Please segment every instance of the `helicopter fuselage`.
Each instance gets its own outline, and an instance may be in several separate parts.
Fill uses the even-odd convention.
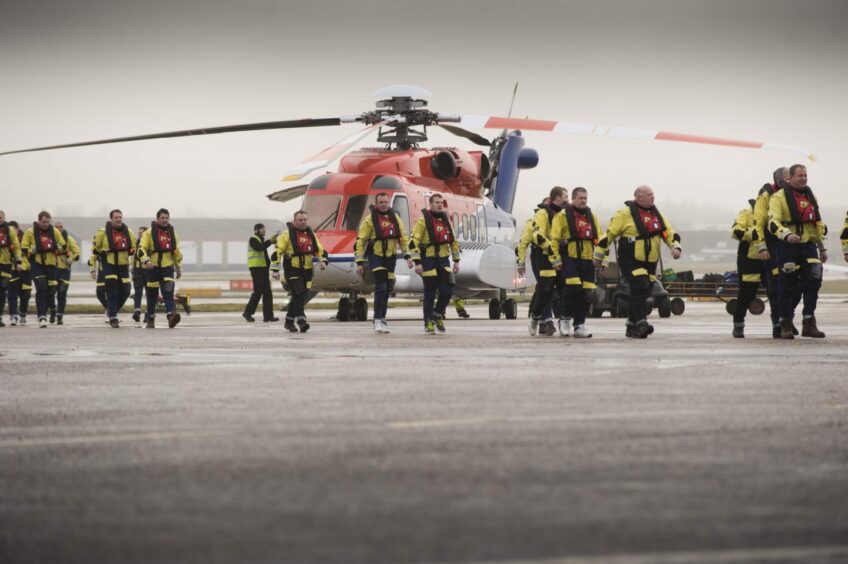
[[[458,295],[474,295],[506,288],[523,287],[523,281],[516,280],[514,253],[515,220],[512,215],[500,209],[488,198],[483,195],[482,182],[488,172],[488,158],[480,151],[467,152],[456,148],[434,148],[405,150],[365,149],[350,153],[341,160],[338,172],[321,175],[310,182],[304,195],[303,208],[309,215],[309,221],[330,256],[330,266],[325,271],[316,271],[313,287],[317,291],[369,292],[373,282],[369,276],[362,278],[356,272],[354,249],[358,227],[378,193],[385,192],[390,196],[392,207],[409,231],[429,205],[429,197],[434,193],[442,193],[462,251],[461,267],[456,288]],[[421,281],[401,259],[397,266],[396,291],[422,292]]]

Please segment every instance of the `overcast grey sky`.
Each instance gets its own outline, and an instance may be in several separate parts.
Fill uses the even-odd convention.
[[[0,150],[207,126],[357,113],[373,108],[372,91],[394,83],[413,83],[435,93],[429,104],[435,111],[505,116],[515,80],[521,82],[514,113],[521,117],[601,123],[784,143],[808,148],[821,159],[809,165],[810,180],[831,224],[841,222],[848,199],[836,169],[846,156],[848,69],[848,1],[624,1],[546,2],[362,0],[345,2],[199,1],[0,1]],[[147,216],[163,205],[178,215],[222,217],[283,217],[292,207],[266,201],[265,195],[281,188],[285,170],[356,129],[354,125],[330,128],[243,133],[84,148],[0,157],[0,206],[10,217],[28,220],[43,207],[63,215],[96,214],[117,206],[131,216]],[[800,160],[790,153],[529,132],[528,144],[541,152],[539,168],[523,173],[515,208],[520,217],[554,184],[588,186],[593,206],[612,209],[642,183],[653,185],[660,205],[689,208],[693,218],[712,209],[739,210],[776,167]],[[463,144],[448,134],[433,131],[432,145]]]

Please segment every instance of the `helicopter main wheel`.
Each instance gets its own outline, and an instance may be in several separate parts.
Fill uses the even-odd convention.
[[[339,321],[345,322],[350,319],[351,307],[351,303],[349,297],[344,297],[339,300],[338,304],[337,319]]]
[[[503,302],[502,307],[503,312],[506,319],[517,319],[518,309],[516,301],[512,298],[508,298]]]
[[[495,320],[500,318],[501,308],[501,304],[500,300],[496,298],[492,298],[489,302],[489,319]]]
[[[685,310],[685,301],[681,298],[677,297],[671,300],[671,310],[674,315],[678,316],[683,314]]]
[[[368,316],[368,304],[365,298],[360,297],[355,300],[354,311],[354,316],[357,321],[366,321]]]
[[[752,302],[749,307],[749,312],[755,315],[761,315],[765,310],[765,304],[763,300],[759,298],[755,298]]]

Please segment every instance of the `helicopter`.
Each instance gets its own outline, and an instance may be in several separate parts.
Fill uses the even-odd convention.
[[[123,142],[249,131],[362,124],[366,126],[299,164],[282,177],[286,187],[266,197],[279,203],[302,198],[302,208],[308,213],[310,224],[329,254],[330,268],[315,273],[310,298],[324,291],[340,292],[336,319],[366,321],[369,307],[363,295],[373,291],[373,278],[357,275],[353,249],[359,224],[378,193],[389,193],[392,208],[409,229],[420,218],[433,192],[443,194],[462,252],[462,268],[456,277],[455,297],[489,299],[489,318],[517,318],[517,303],[506,295],[508,290],[523,290],[535,283],[530,272],[523,277],[518,276],[515,255],[517,228],[513,208],[520,171],[538,166],[538,152],[526,146],[523,130],[683,142],[746,148],[790,150],[816,160],[807,150],[791,146],[613,126],[511,117],[512,106],[507,117],[461,115],[437,113],[428,109],[429,92],[412,85],[395,85],[375,91],[376,109],[353,115],[244,124],[141,135],[0,152],[0,156],[29,152]],[[470,150],[458,147],[421,147],[428,140],[427,127],[438,126],[484,149]],[[400,260],[396,272],[395,293],[423,294],[423,281]],[[376,133],[379,146],[353,149],[364,137]],[[501,130],[492,140],[456,124],[472,128]],[[336,171],[327,170],[338,160]]]

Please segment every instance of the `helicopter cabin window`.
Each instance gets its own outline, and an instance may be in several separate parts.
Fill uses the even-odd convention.
[[[455,232],[456,237],[460,237],[461,233],[460,232],[461,225],[460,223],[458,214],[455,212],[451,215],[453,228]]]
[[[364,215],[368,209],[368,205],[374,203],[373,197],[366,195],[356,195],[348,198],[343,218],[342,230],[358,230],[360,224]]]
[[[468,240],[469,230],[469,224],[468,217],[465,213],[462,216],[462,224],[461,235],[463,239]]]
[[[477,214],[479,229],[479,241],[483,242],[488,241],[487,232],[487,226],[485,210],[483,206],[479,205],[477,207]]]
[[[477,241],[477,218],[475,215],[471,215],[469,219],[469,239],[472,241]]]
[[[383,176],[377,175],[373,180],[370,188],[374,190],[400,190],[402,187],[399,179],[394,176]]]
[[[402,222],[406,229],[411,229],[410,221],[409,206],[406,196],[400,195],[396,195],[391,207]]]
[[[308,190],[322,189],[326,189],[330,179],[331,175],[329,174],[325,174],[315,178],[310,182],[308,186]]]
[[[312,195],[304,199],[304,204],[303,209],[307,212],[309,224],[314,231],[329,230],[334,229],[338,215],[341,199],[339,196],[322,195]]]

